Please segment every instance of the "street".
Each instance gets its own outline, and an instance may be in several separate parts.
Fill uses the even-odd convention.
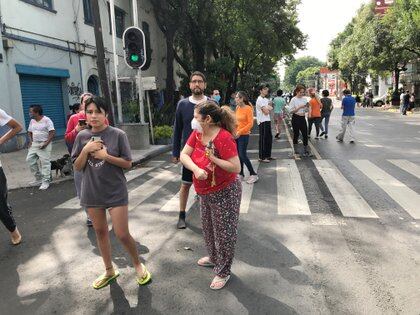
[[[295,161],[290,158],[290,145],[285,133],[273,146],[273,154],[278,160],[258,166],[260,181],[253,186],[244,183],[238,239],[232,278],[225,289],[215,292],[209,289],[212,271],[197,266],[196,261],[205,254],[198,206],[192,193],[187,216],[187,230],[176,230],[179,167],[170,163],[170,154],[163,154],[127,174],[130,195],[129,224],[141,254],[153,275],[153,283],[141,288],[136,284],[134,270],[126,253],[111,232],[114,263],[122,274],[111,286],[98,291],[92,290],[91,283],[104,269],[96,244],[94,231],[85,227],[85,214],[78,206],[72,181],[53,185],[46,193],[34,188],[10,191],[10,202],[24,239],[19,247],[3,245],[0,250],[0,268],[2,276],[0,314],[322,314],[419,314],[420,304],[420,124],[419,116],[404,117],[371,109],[359,109],[357,113],[355,144],[336,142],[335,137],[339,129],[340,109],[334,109],[329,139],[311,140],[322,159],[306,159]],[[257,138],[254,134],[249,148],[251,158],[257,166]],[[7,233],[0,233],[1,243],[8,244]]]

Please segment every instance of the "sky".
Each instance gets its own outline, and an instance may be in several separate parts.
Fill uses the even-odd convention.
[[[345,27],[351,20],[355,16],[357,11],[363,3],[367,3],[372,0],[301,0],[301,4],[298,6],[299,22],[298,26],[304,34],[308,35],[307,45],[307,49],[299,52],[295,54],[295,58],[306,56],[313,56],[323,61],[327,61],[327,53],[329,48],[329,44],[336,36],[339,32],[343,31]],[[284,66],[279,72],[284,73]]]

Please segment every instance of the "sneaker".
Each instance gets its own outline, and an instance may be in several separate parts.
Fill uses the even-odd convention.
[[[351,142],[352,144],[356,142],[354,140],[350,140],[350,144]]]
[[[325,139],[328,139],[328,135],[326,133],[325,135]]]
[[[266,163],[270,163],[270,160],[268,159],[264,159],[259,162]]]
[[[322,134],[318,135],[321,137],[325,135],[326,135],[324,131],[320,133]]]
[[[245,181],[249,184],[252,184],[258,181],[259,179],[258,175],[250,175],[247,181]]]
[[[320,136],[315,136],[314,140],[315,139],[320,139]]]
[[[93,227],[93,223],[91,219],[89,218],[88,217],[86,223],[87,227]]]
[[[30,183],[29,181],[29,185],[34,186],[40,186],[38,185],[42,184],[42,179],[36,179],[32,180]]]
[[[274,138],[277,139],[281,138],[278,136],[281,134],[277,133]]]
[[[50,185],[49,182],[42,182],[41,187],[40,185],[39,190],[44,190],[48,189]]]
[[[185,212],[180,212],[179,217],[178,223],[177,224],[177,228],[180,229],[186,229]]]

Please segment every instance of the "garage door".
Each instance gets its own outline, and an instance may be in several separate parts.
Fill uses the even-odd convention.
[[[29,111],[30,104],[40,104],[43,108],[43,114],[48,117],[53,121],[57,136],[64,136],[66,126],[63,100],[63,96],[61,78],[54,77],[20,74],[20,82],[24,114],[26,127],[28,127],[30,122]]]

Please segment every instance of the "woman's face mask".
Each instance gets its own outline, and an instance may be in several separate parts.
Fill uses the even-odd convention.
[[[214,97],[215,101],[219,103],[221,99],[221,96],[219,95],[215,95]]]
[[[191,122],[191,127],[192,129],[198,131],[196,132],[202,133],[203,131],[203,129],[200,122],[195,118],[193,118]]]

